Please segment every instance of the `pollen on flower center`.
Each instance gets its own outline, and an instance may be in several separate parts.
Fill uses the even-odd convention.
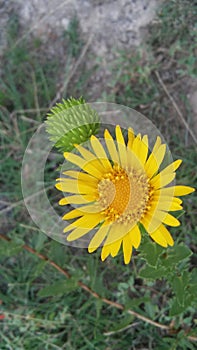
[[[147,203],[149,199],[149,186],[146,174],[139,170],[133,169],[127,172],[123,169],[118,166],[114,166],[112,172],[105,174],[103,179],[99,182],[98,186],[99,198],[99,202],[103,209],[103,214],[111,221],[115,221],[119,223],[134,223],[140,220],[144,213],[146,209]]]

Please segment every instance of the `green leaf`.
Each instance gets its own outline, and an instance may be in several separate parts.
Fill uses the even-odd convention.
[[[193,254],[191,250],[185,245],[182,243],[179,245],[175,246],[175,256],[173,257],[178,263],[181,260],[185,259],[189,257]]]
[[[31,282],[43,273],[43,271],[47,263],[46,261],[40,261],[39,263],[35,264],[34,268],[31,271],[31,276],[30,274],[29,279]]]
[[[174,276],[172,283],[172,287],[175,294],[176,295],[177,303],[181,305],[182,306],[184,305],[185,295],[185,287],[182,276]]]
[[[38,292],[38,295],[41,297],[45,297],[54,296],[62,294],[65,294],[74,290],[78,288],[78,284],[76,279],[71,278],[64,281],[60,281],[46,287],[45,287]]]
[[[103,277],[99,275],[98,275],[95,280],[93,287],[94,291],[100,295],[101,296],[105,296],[107,292],[107,288],[104,286],[103,281]]]
[[[158,306],[152,302],[152,300],[146,303],[145,304],[145,311],[146,313],[150,318],[155,319],[155,318],[158,313]]]
[[[52,241],[50,247],[50,251],[49,255],[51,259],[57,263],[57,264],[61,266],[65,263],[66,247],[58,242],[56,241]]]
[[[118,321],[118,325],[116,321],[116,324],[113,329],[110,330],[109,333],[111,332],[115,332],[120,331],[130,325],[132,325],[134,318],[134,316],[133,315],[129,315],[127,314],[119,323]]]
[[[20,244],[16,242],[12,241],[3,241],[2,239],[0,247],[0,256],[10,257],[17,254],[22,250],[23,245],[21,242]]]
[[[162,260],[162,264],[167,267],[173,267],[178,263],[184,259],[185,259],[191,256],[192,255],[192,251],[185,245],[182,243],[180,244],[175,246],[168,251],[168,253],[163,256]]]
[[[181,305],[178,301],[176,297],[173,298],[172,303],[169,314],[171,316],[175,316],[180,314],[186,311],[188,307],[190,307],[193,301],[192,296],[188,296],[186,299],[185,297],[185,301],[184,305]]]
[[[39,252],[41,251],[43,247],[45,242],[46,242],[48,237],[46,236],[47,235],[41,232],[38,233],[38,234],[34,236],[35,248],[35,250]]]
[[[157,244],[153,242],[149,241],[148,241],[144,243],[141,248],[141,254],[145,260],[146,260],[148,264],[155,267],[156,266],[157,266],[159,255],[163,252],[163,248],[161,247]]]
[[[147,265],[141,269],[139,273],[139,277],[143,278],[152,279],[154,279],[153,280],[162,278],[166,276],[166,269],[163,267],[155,268],[149,265]]]
[[[181,306],[178,302],[176,298],[174,298],[172,304],[169,314],[171,316],[175,316],[182,313],[186,308],[185,306]]]
[[[190,274],[191,274],[190,277],[191,275],[191,280],[192,284],[196,284],[197,282],[197,268],[193,268],[193,269]]]
[[[186,289],[186,293],[190,293],[188,294],[191,295],[193,302],[196,302],[197,300],[197,291],[196,293],[197,289],[197,283],[194,283],[194,285],[191,281],[190,283],[192,283],[188,285]]]
[[[125,303],[125,310],[131,309],[135,307],[141,305],[139,304],[145,303],[150,301],[150,297],[141,297],[137,298],[133,298],[129,300]]]
[[[100,317],[100,316],[102,308],[103,303],[101,299],[96,299],[95,303],[96,309],[96,315],[97,321]]]

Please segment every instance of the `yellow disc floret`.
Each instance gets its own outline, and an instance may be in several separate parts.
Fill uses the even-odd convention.
[[[127,172],[119,166],[115,165],[112,171],[104,175],[104,178],[100,181],[98,185],[99,199],[100,204],[103,208],[103,212],[104,216],[108,218],[109,221],[115,221],[118,223],[134,223],[138,221],[142,216],[145,211],[146,207],[149,197],[149,186],[146,174],[141,171],[131,170]]]

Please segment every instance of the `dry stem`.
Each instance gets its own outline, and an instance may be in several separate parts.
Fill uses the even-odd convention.
[[[177,112],[177,113],[179,116],[181,121],[192,137],[195,143],[197,144],[197,138],[193,131],[192,130],[189,126],[187,122],[184,118],[178,106],[172,96],[169,92],[166,86],[162,80],[158,72],[156,71],[155,73],[158,80],[163,89],[170,100],[173,106]]]

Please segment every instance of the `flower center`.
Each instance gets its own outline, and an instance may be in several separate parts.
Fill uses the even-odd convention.
[[[116,165],[115,165],[110,173],[105,174],[103,179],[99,182],[98,186],[99,198],[99,202],[102,208],[102,212],[109,221],[115,221],[119,223],[134,223],[138,222],[145,212],[148,200],[149,200],[149,187],[148,180],[146,175],[141,169],[137,170],[133,169],[127,172],[123,169]]]

